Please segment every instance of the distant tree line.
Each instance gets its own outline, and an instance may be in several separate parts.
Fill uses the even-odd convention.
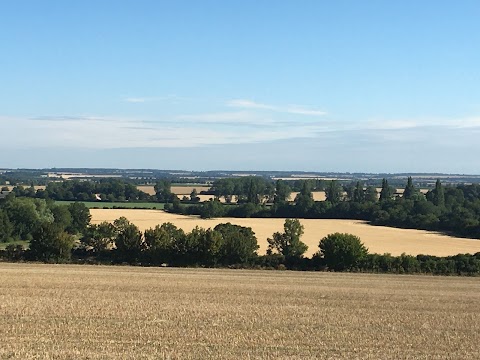
[[[316,184],[305,180],[293,202],[287,201],[293,189],[284,181],[278,179],[273,188],[261,179],[257,180],[245,178],[239,180],[229,179],[215,183],[213,188],[216,198],[198,205],[177,206],[168,210],[179,213],[200,215],[204,218],[221,217],[278,217],[327,219],[325,218],[364,220],[376,225],[439,231],[458,236],[480,238],[480,184],[445,186],[438,179],[434,188],[424,194],[414,186],[411,176],[409,177],[402,195],[396,194],[396,190],[384,178],[379,192],[374,186],[365,186],[359,181],[354,184],[342,185],[335,180],[324,183],[326,201],[314,201],[312,192]],[[219,200],[221,196],[225,197],[234,196],[240,200],[240,204],[222,204]],[[250,194],[247,189],[253,189]]]
[[[414,185],[411,177],[407,179],[403,194],[397,194],[395,188],[390,185],[387,179],[383,179],[380,190],[371,185],[366,186],[360,181],[353,183],[342,184],[338,181],[310,180],[287,181],[279,180],[274,182],[262,177],[247,176],[238,178],[230,178],[215,180],[209,192],[215,198],[201,204],[196,191],[180,200],[171,190],[171,181],[167,179],[160,180],[154,185],[155,195],[149,195],[137,189],[136,185],[120,179],[105,179],[97,181],[85,181],[71,180],[60,182],[50,182],[44,190],[35,190],[33,186],[25,188],[17,185],[12,192],[18,197],[35,197],[41,199],[76,201],[92,201],[98,196],[104,201],[157,202],[166,204],[165,209],[172,212],[193,215],[199,215],[204,218],[225,217],[331,218],[365,220],[372,224],[398,227],[440,231],[453,235],[480,238],[480,184],[445,186],[438,180],[434,188],[424,194]],[[312,191],[325,190],[326,201],[314,201]],[[288,199],[294,189],[298,192],[293,202]],[[220,198],[226,202],[220,204]]]

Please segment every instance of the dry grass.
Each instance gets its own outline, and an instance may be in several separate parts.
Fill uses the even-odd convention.
[[[260,271],[149,268],[16,264],[0,264],[0,358],[32,359],[477,359],[480,340],[480,282],[475,278],[316,273]]]
[[[361,221],[345,220],[304,219],[300,220],[306,229],[302,239],[309,247],[307,254],[309,257],[318,250],[318,244],[320,239],[328,234],[336,232],[345,232],[354,234],[360,237],[372,253],[378,253],[382,254],[386,252],[396,255],[404,253],[413,255],[424,254],[442,256],[453,255],[461,253],[475,253],[480,251],[480,240],[467,239],[451,237],[432,232],[408,229],[398,229],[389,227],[371,226]],[[213,227],[220,223],[230,222],[238,225],[251,227],[256,234],[260,247],[259,253],[264,253],[267,247],[267,238],[277,231],[283,231],[284,219],[234,218],[221,218],[204,220],[200,218],[167,213],[163,211],[151,210],[109,209],[90,209],[93,224],[103,221],[111,222],[123,215],[144,230],[166,222],[171,222],[186,231],[190,231],[197,225],[206,228]]]

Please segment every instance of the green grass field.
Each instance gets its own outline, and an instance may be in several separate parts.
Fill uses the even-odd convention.
[[[136,202],[93,202],[85,201],[84,204],[89,208],[117,208],[140,209],[164,209],[164,203],[148,203],[144,202],[140,203]],[[69,201],[57,201],[54,203],[61,205],[67,205],[73,202]]]

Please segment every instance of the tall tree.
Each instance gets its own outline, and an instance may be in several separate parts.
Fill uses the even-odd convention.
[[[365,191],[365,201],[368,202],[372,202],[374,203],[378,201],[378,194],[376,188],[373,186],[367,186],[366,190]]]
[[[353,192],[353,201],[357,203],[363,203],[365,200],[365,192],[363,187],[363,183],[359,181],[357,181],[355,188]]]
[[[332,180],[329,184],[326,190],[326,200],[332,203],[332,204],[336,204],[340,202],[342,197],[342,188],[336,180]]]
[[[414,185],[413,186],[413,181],[411,176],[409,176],[407,180],[407,184],[404,191],[403,196],[404,199],[413,199],[416,197],[417,193],[417,191]]]
[[[173,199],[173,195],[171,191],[171,181],[167,180],[160,180],[155,184],[154,189],[156,193],[156,197],[158,202],[170,203]]]
[[[196,189],[194,188],[191,193],[190,196],[190,201],[194,202],[198,202],[200,201],[200,197],[199,197]]]
[[[89,210],[84,203],[76,202],[69,205],[69,209],[71,216],[72,220],[70,226],[66,229],[71,233],[83,233],[86,229],[91,219],[91,215]]]
[[[393,190],[388,183],[387,179],[383,178],[382,182],[382,186],[380,194],[380,201],[384,201],[392,199],[393,195],[394,195]]]
[[[304,228],[298,219],[286,219],[284,225],[284,232],[282,233],[277,232],[273,234],[272,238],[267,239],[268,243],[268,252],[271,253],[275,251],[285,256],[285,259],[302,257],[305,252],[308,248],[308,246],[300,240],[300,239],[304,232]]]
[[[438,206],[443,208],[445,205],[445,194],[443,186],[441,183],[440,179],[437,179],[436,184],[434,191],[434,195],[433,200],[434,205]]]
[[[280,205],[286,203],[291,193],[291,189],[287,182],[283,180],[280,179],[276,181],[276,183],[274,201],[275,205]]]
[[[299,214],[303,215],[307,214],[309,210],[313,207],[315,203],[313,197],[313,195],[311,189],[311,185],[309,181],[303,181],[302,186],[300,191],[295,198],[295,207],[301,211],[298,211]]]
[[[134,261],[138,259],[144,247],[143,235],[137,226],[127,221],[122,221],[121,225],[117,220],[114,223],[117,229],[117,235],[115,240],[115,244],[118,252],[123,259],[127,261]]]
[[[0,209],[0,243],[3,242],[8,242],[13,239],[14,227],[11,223],[8,217],[6,212]]]

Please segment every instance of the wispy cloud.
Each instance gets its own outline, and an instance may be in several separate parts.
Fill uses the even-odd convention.
[[[125,97],[124,96],[123,101],[129,103],[144,103],[150,102],[171,101],[180,101],[188,99],[183,97],[182,97],[172,94],[171,95],[161,96],[135,96]]]
[[[228,112],[206,113],[195,114],[179,115],[175,119],[183,122],[204,123],[229,124],[229,125],[236,124],[257,124],[265,121],[265,117],[262,117],[254,113],[246,111],[240,111],[236,112]],[[273,121],[266,120],[270,123]]]
[[[40,116],[32,118],[0,118],[0,123],[6,133],[22,133],[22,137],[12,137],[3,139],[0,148],[51,148],[64,147],[94,149],[137,148],[135,147],[150,148],[197,147],[207,145],[236,144],[245,144],[308,137],[312,137],[319,129],[313,124],[300,124],[292,123],[273,126],[267,126],[265,122],[261,126],[257,115],[246,112],[188,115],[183,116],[184,121],[178,121],[182,117],[167,119],[149,119],[87,116]]]
[[[328,114],[324,111],[315,109],[310,109],[303,106],[298,105],[278,106],[261,103],[246,99],[234,99],[227,102],[227,106],[232,107],[251,109],[267,110],[275,112],[301,115],[314,116],[323,116]]]
[[[471,117],[452,119],[376,120],[360,122],[352,121],[313,120],[298,121],[279,114],[264,114],[247,110],[227,112],[191,114],[162,118],[136,118],[68,115],[64,116],[39,116],[28,118],[0,117],[0,124],[4,133],[13,135],[21,132],[22,136],[7,136],[3,138],[0,147],[4,151],[11,149],[57,148],[64,147],[88,149],[147,148],[188,148],[210,145],[249,144],[312,138],[317,139],[318,144],[327,144],[332,141],[348,144],[361,143],[368,147],[374,145],[409,144],[414,147],[421,144],[439,142],[450,147],[471,145],[480,130],[480,117]]]
[[[273,106],[252,101],[251,100],[241,99],[235,99],[227,102],[227,106],[231,107],[235,107],[251,109],[261,109],[272,110],[276,110],[277,108]]]
[[[125,98],[124,101],[130,103],[143,103],[149,100],[149,98],[141,97],[127,97],[129,98]]]

